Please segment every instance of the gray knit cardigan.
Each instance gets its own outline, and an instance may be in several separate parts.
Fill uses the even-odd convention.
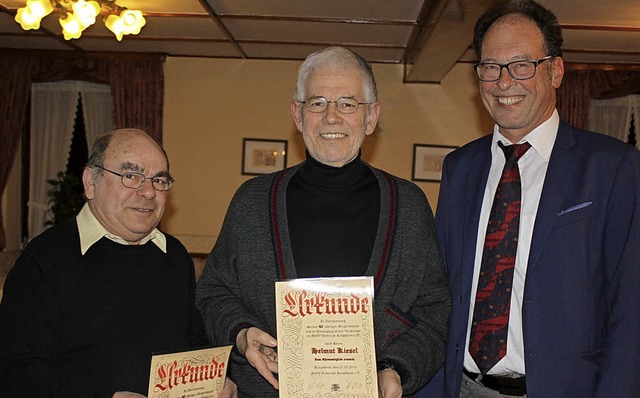
[[[368,165],[379,182],[381,201],[378,230],[371,259],[366,274],[374,277],[374,323],[377,361],[390,361],[401,365],[405,372],[402,382],[404,393],[410,395],[422,387],[443,364],[447,325],[450,308],[450,295],[436,236],[433,214],[424,193],[414,184]],[[297,278],[288,233],[286,191],[289,182],[302,163],[284,171],[254,178],[244,183],[238,190],[231,201],[219,236],[197,285],[196,302],[203,316],[209,340],[213,345],[226,345],[236,343],[229,340],[231,333],[241,323],[251,324],[276,337],[275,310],[275,281]],[[232,351],[231,376],[238,385],[240,397],[278,397],[277,393],[237,351]]]

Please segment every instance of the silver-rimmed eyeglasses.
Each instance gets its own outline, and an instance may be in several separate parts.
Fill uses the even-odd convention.
[[[506,68],[511,77],[516,80],[526,80],[535,76],[538,64],[555,57],[550,55],[549,55],[537,60],[518,60],[503,64],[491,62],[479,62],[474,65],[475,71],[480,81],[487,82],[494,82],[500,79],[503,68]]]
[[[159,175],[151,177],[146,177],[144,174],[136,172],[130,172],[118,173],[98,165],[92,165],[89,167],[94,167],[110,173],[120,177],[122,185],[131,189],[138,189],[142,187],[146,180],[150,180],[152,185],[155,190],[164,192],[169,190],[175,180],[168,176],[161,176]]]
[[[335,103],[337,109],[340,113],[347,114],[351,114],[357,112],[359,105],[368,105],[368,102],[358,102],[358,99],[347,97],[342,97],[334,101],[330,101],[323,97],[319,96],[317,97],[313,97],[301,102],[309,112],[316,113],[322,113],[326,111],[330,103]]]

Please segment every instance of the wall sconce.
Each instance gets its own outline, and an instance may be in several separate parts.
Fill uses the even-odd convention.
[[[84,30],[95,23],[96,18],[102,10],[107,16],[104,20],[105,26],[114,33],[118,41],[122,40],[123,35],[138,34],[146,22],[140,10],[130,10],[116,4],[116,0],[27,0],[26,6],[18,9],[15,19],[24,30],[39,29],[42,18],[53,12],[62,14],[59,20],[65,40],[75,39],[79,38]]]

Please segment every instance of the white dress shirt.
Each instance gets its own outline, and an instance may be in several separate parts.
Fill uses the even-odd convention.
[[[76,217],[80,237],[81,253],[83,255],[87,252],[89,248],[104,236],[113,241],[127,246],[129,243],[119,236],[109,233],[103,225],[98,220],[92,212],[88,204],[87,202]],[[139,242],[140,245],[144,244],[150,240],[165,253],[167,252],[166,245],[166,236],[155,227],[150,233]]]
[[[487,373],[495,375],[525,375],[522,312],[526,271],[535,220],[549,161],[559,126],[559,117],[556,109],[551,117],[524,137],[519,143],[528,142],[532,146],[518,161],[522,187],[521,212],[510,308],[506,355]],[[497,125],[494,128],[491,148],[492,162],[483,200],[479,222],[470,305],[464,366],[469,372],[480,373],[479,369],[468,351],[470,333],[473,316],[475,300],[487,225],[494,197],[506,160],[503,152],[498,145],[498,140],[507,145],[513,144],[502,135]]]

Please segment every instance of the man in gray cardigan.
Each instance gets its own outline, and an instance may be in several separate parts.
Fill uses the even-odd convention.
[[[373,276],[375,289],[374,322],[379,389],[381,398],[396,398],[414,393],[426,383],[443,363],[445,338],[450,307],[450,295],[437,242],[432,211],[424,194],[416,185],[375,168],[360,160],[360,148],[365,137],[374,131],[380,111],[375,80],[370,66],[362,57],[343,47],[331,47],[309,56],[301,66],[291,111],[298,130],[302,133],[307,150],[307,161],[283,171],[255,178],[243,184],[232,199],[220,234],[197,286],[197,304],[203,315],[209,339],[215,345],[234,344],[230,373],[238,385],[239,397],[278,397],[276,338],[274,281],[308,277]]]

